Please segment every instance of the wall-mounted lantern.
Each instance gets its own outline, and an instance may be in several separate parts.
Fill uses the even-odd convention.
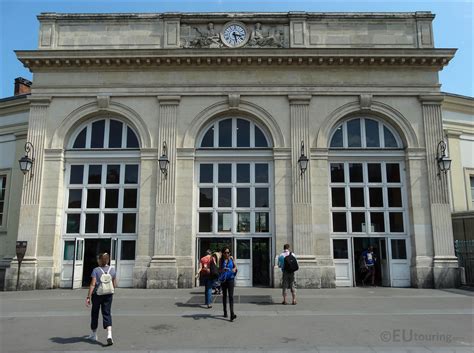
[[[450,170],[451,163],[451,159],[447,158],[446,153],[447,144],[443,141],[438,142],[437,150],[437,154],[436,158],[438,166],[438,170],[439,170],[438,174],[439,176],[441,172],[446,173]]]
[[[298,164],[300,169],[300,173],[301,177],[302,177],[306,170],[308,165],[309,160],[305,154],[304,153],[304,143],[305,142],[301,141],[301,154],[298,160]]]
[[[33,166],[35,160],[34,155],[34,147],[30,142],[26,142],[24,149],[25,151],[25,156],[21,157],[19,161],[20,170],[22,171],[24,175],[31,171],[30,178],[30,180],[33,176],[32,166]],[[30,154],[31,151],[31,156]]]
[[[167,177],[169,161],[167,153],[167,147],[166,142],[163,142],[162,149],[162,154],[159,158],[159,166],[160,170],[166,178]]]

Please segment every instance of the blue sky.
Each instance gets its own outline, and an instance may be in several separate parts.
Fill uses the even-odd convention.
[[[317,0],[223,0],[153,0],[144,1],[116,0],[0,0],[0,45],[1,49],[0,66],[0,98],[13,95],[13,83],[15,77],[21,76],[31,80],[33,75],[16,59],[13,50],[31,50],[37,48],[39,24],[35,16],[42,12],[88,13],[109,12],[226,12],[238,11],[275,12],[300,11],[323,12],[346,12],[355,11],[378,12],[430,11],[436,15],[434,26],[435,46],[439,48],[459,48],[456,56],[440,74],[443,91],[463,95],[474,96],[473,79],[473,66],[474,0],[421,0],[415,1],[401,0],[395,1],[373,0],[366,1],[344,0],[321,1]]]

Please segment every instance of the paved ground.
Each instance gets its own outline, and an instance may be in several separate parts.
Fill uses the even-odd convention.
[[[0,347],[2,353],[29,352],[105,352],[253,352],[364,352],[473,352],[473,292],[462,290],[434,290],[379,288],[364,288],[299,290],[298,305],[281,305],[280,291],[275,289],[249,289],[237,288],[236,321],[232,323],[222,318],[222,309],[218,298],[212,309],[206,309],[199,304],[202,297],[199,289],[162,290],[119,289],[115,295],[113,306],[114,346],[108,347],[91,343],[83,339],[89,332],[89,311],[84,307],[85,290],[61,290],[0,293]],[[105,343],[105,331],[99,330],[99,340]]]

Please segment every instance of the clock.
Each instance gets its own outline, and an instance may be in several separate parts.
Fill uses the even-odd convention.
[[[222,30],[221,35],[222,42],[229,47],[233,48],[237,48],[242,46],[246,44],[249,39],[249,33],[246,27],[243,23],[239,22],[230,22],[225,24]]]

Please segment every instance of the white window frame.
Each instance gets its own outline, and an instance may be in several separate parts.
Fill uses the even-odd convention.
[[[408,238],[410,230],[408,219],[408,201],[406,187],[406,182],[405,163],[401,158],[379,157],[369,157],[361,155],[359,158],[330,158],[328,162],[328,194],[330,213],[329,225],[330,224],[331,237],[379,237],[402,238]],[[370,224],[370,212],[384,212],[384,232],[372,232],[368,224]],[[350,187],[359,187],[363,188],[365,202],[364,207],[350,207]],[[364,212],[366,223],[366,232],[353,232],[350,212]],[[401,212],[403,217],[404,232],[390,232],[389,212]],[[400,183],[388,183],[386,179],[386,163],[398,163],[400,167]],[[371,163],[381,163],[382,182],[378,183],[368,182],[368,169],[367,165]],[[388,207],[388,188],[393,187],[401,188],[402,207]],[[383,206],[371,208],[369,204],[370,200],[369,187],[382,187]],[[363,182],[349,182],[349,163],[361,163],[363,170]],[[332,187],[337,187],[344,188],[346,205],[343,207],[332,207]],[[346,232],[335,232],[333,229],[333,212],[344,212],[346,216]],[[344,182],[331,182],[331,165],[336,163],[344,165]]]
[[[8,219],[9,197],[11,182],[11,169],[0,169],[0,177],[5,177],[6,179],[5,190],[4,201],[3,199],[4,204],[2,212],[3,218],[2,216],[2,221],[0,224],[0,233],[7,233]]]
[[[68,146],[68,150],[98,150],[113,150],[111,151],[120,150],[135,150],[140,148],[140,140],[137,133],[135,129],[128,124],[122,120],[116,117],[109,115],[102,115],[90,120],[85,123],[81,124],[71,136]],[[121,147],[117,147],[111,148],[107,147],[97,148],[86,147],[90,146],[91,140],[92,128],[92,124],[101,120],[105,120],[104,129],[104,141],[103,146],[108,146],[109,142],[110,123],[111,119],[122,123],[122,134]],[[127,138],[127,128],[130,128],[134,133],[137,139],[138,143],[138,148],[126,148]],[[86,139],[85,148],[73,148],[74,143],[79,134],[81,133],[84,128],[86,128]]]
[[[118,156],[113,156],[117,158],[111,158],[106,162],[102,159],[98,160],[94,158],[84,160],[81,158],[75,160],[71,158],[66,165],[65,181],[66,189],[64,196],[64,219],[62,229],[63,239],[68,239],[77,237],[88,238],[108,238],[116,236],[121,238],[126,236],[137,238],[139,225],[140,182],[140,159],[121,158]],[[130,209],[125,209],[120,207],[112,209],[105,208],[105,190],[110,189],[119,189],[119,205],[123,203],[124,190],[130,188],[137,189],[137,204],[136,208]],[[85,233],[85,219],[84,215],[88,213],[99,213],[98,233]],[[100,184],[88,184],[86,180],[88,173],[89,165],[102,165],[102,179]],[[103,233],[104,221],[104,215],[108,213],[117,213],[117,233]],[[87,208],[87,189],[100,189],[100,208],[91,210]],[[120,165],[120,175],[118,184],[106,184],[106,166],[116,164]],[[135,229],[135,233],[122,233],[123,217],[124,213],[136,213]],[[82,201],[81,208],[68,209],[69,190],[78,189],[82,190]],[[125,165],[138,165],[138,180],[137,184],[124,184],[125,172]],[[81,214],[80,221],[79,233],[67,233],[67,220],[68,214]],[[83,184],[70,184],[70,174],[72,165],[80,165],[84,166],[83,173]]]
[[[273,161],[267,157],[258,157],[250,159],[236,157],[235,153],[229,152],[227,158],[223,160],[219,153],[219,158],[208,155],[207,158],[200,158],[196,160],[195,167],[195,204],[196,224],[195,233],[198,238],[224,238],[241,237],[246,238],[253,237],[262,238],[267,237],[272,238],[274,233],[274,196],[273,173]],[[269,196],[269,207],[255,207],[255,193],[251,190],[260,187],[268,188]],[[228,212],[232,213],[232,228],[230,232],[218,232],[218,214],[223,212]],[[269,218],[268,223],[269,232],[255,232],[255,215],[259,212],[269,212]],[[229,187],[232,191],[232,203],[231,207],[218,207],[218,188]],[[239,187],[250,188],[250,207],[241,208],[237,207],[237,203],[236,190]],[[213,217],[212,232],[199,232],[199,213],[212,213]],[[213,206],[202,208],[199,205],[200,196],[199,191],[200,188],[212,188],[213,192]],[[237,214],[245,212],[250,213],[250,232],[237,232]],[[213,183],[200,183],[200,164],[213,164]],[[231,183],[218,183],[218,164],[231,164]],[[237,183],[237,164],[250,164],[250,183]],[[268,183],[255,183],[255,164],[268,164]]]
[[[403,144],[399,135],[392,127],[376,118],[377,117],[365,116],[353,116],[346,119],[339,123],[332,129],[328,143],[328,147],[333,150],[342,149],[355,149],[362,150],[360,149],[369,150],[375,149],[380,150],[380,149],[387,150],[398,150],[403,148]],[[357,147],[349,147],[348,142],[347,123],[354,120],[359,120],[360,124],[361,134],[361,146]],[[366,130],[365,119],[374,121],[378,123],[379,141],[380,147],[367,147]],[[331,143],[335,133],[341,125],[342,127],[343,147],[331,147]],[[385,143],[384,126],[391,132],[395,139],[397,143],[397,147],[385,147]]]
[[[258,149],[258,150],[271,148],[272,146],[271,140],[267,131],[253,121],[249,119],[242,116],[227,116],[222,118],[215,120],[204,128],[198,136],[197,142],[198,140],[197,149],[234,149],[238,150],[243,149]],[[237,119],[248,121],[250,124],[250,147],[237,147]],[[232,119],[232,130],[231,135],[232,141],[230,147],[219,147],[219,123],[224,120],[229,120],[227,119]],[[255,147],[255,127],[257,127],[263,134],[266,139],[267,143],[267,147]],[[212,127],[214,130],[213,142],[214,146],[212,147],[201,147],[202,141],[206,134]]]
[[[474,210],[474,200],[472,196],[471,179],[472,178],[474,178],[474,168],[464,168],[465,185],[467,206],[467,210]]]

